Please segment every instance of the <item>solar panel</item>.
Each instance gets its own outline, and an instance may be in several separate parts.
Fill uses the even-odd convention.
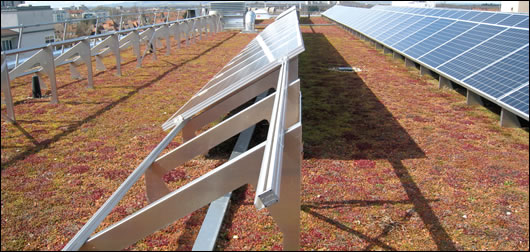
[[[385,43],[386,43],[385,40],[392,38],[393,35],[397,34],[402,33],[405,35],[410,35],[410,33],[403,32],[407,29],[407,28],[423,19],[427,19],[425,17],[417,16],[413,16],[408,19],[407,19],[388,30],[376,37]]]
[[[527,85],[521,88],[514,92],[510,95],[505,97],[506,98],[501,99],[501,102],[505,103],[515,109],[522,112],[527,115],[529,114],[529,86],[527,83]]]
[[[411,34],[412,34],[431,24],[438,19],[430,17],[426,17],[409,26],[402,29],[403,30],[396,31],[395,35],[389,35],[389,37],[385,38],[383,38],[383,42],[387,44],[392,45],[399,42],[400,41],[404,38],[407,37],[411,38]],[[409,39],[406,40],[409,41]]]
[[[529,50],[528,45],[526,47],[497,62],[490,66],[463,80],[463,82],[487,94],[496,99],[529,81],[529,74],[528,70],[529,66],[528,58]]]
[[[528,20],[528,16],[522,15],[513,15],[509,17],[496,24],[510,26],[513,26],[517,24],[520,23],[525,20]]]
[[[493,62],[514,51],[528,44],[528,32],[520,29],[508,29],[485,42],[464,54],[450,61],[439,67],[439,70],[447,73],[453,77],[460,80],[470,75]]]
[[[399,53],[403,54],[427,66],[454,81],[459,81],[463,85],[470,88],[475,92],[503,106],[508,106],[519,115],[528,120],[528,104],[528,94],[520,91],[514,91],[528,82],[528,15],[477,11],[470,11],[430,8],[410,8],[386,6],[369,9],[335,6],[322,14],[335,21],[343,24],[380,43]],[[507,104],[508,100],[515,105]]]
[[[524,28],[529,28],[529,20],[527,17],[527,19],[521,22],[514,26]]]
[[[401,24],[402,21],[407,19],[411,17],[410,15],[402,14],[398,14],[393,16],[385,21],[386,22],[391,25],[380,25],[380,26],[370,30],[367,34],[375,38],[376,38],[382,33],[392,29],[397,25]]]
[[[457,22],[448,26],[441,30],[435,31],[429,35],[431,36],[422,41],[408,49],[404,51],[407,54],[414,58],[418,58],[439,46],[447,42],[466,31],[476,26],[477,25],[473,23],[463,22]]]
[[[503,13],[497,13],[483,21],[485,23],[496,24],[501,21],[511,16],[511,14]]]
[[[482,22],[488,18],[494,15],[496,13],[488,12],[482,12],[470,19],[470,21],[481,22]]]
[[[435,21],[425,26],[406,38],[405,37],[401,40],[391,45],[395,48],[401,51],[404,51],[410,47],[424,40],[435,33],[444,29],[448,26],[456,22],[452,20],[440,19],[435,19]],[[435,18],[430,18],[433,19]]]
[[[454,14],[449,16],[449,18],[459,19],[471,11],[455,11],[453,12]]]
[[[169,129],[176,124],[172,121],[179,113],[185,119],[198,112],[212,105],[228,92],[232,92],[241,88],[252,79],[256,78],[261,74],[275,68],[279,64],[277,59],[286,55],[293,55],[303,51],[303,42],[298,27],[294,24],[298,23],[296,15],[287,15],[280,18],[284,22],[274,22],[268,26],[254,39],[247,46],[240,54],[233,59],[209,82],[194,96],[171,117],[163,125],[163,129]]]
[[[479,25],[464,33],[460,34],[456,34],[456,37],[455,37],[435,50],[418,59],[422,61],[431,66],[435,68],[444,63],[448,61],[476,45],[482,42],[500,32],[506,28],[488,25]]]

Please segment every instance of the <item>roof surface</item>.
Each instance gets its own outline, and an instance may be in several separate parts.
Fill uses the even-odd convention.
[[[438,89],[432,77],[420,77],[415,69],[407,69],[402,62],[393,59],[335,26],[301,26],[306,52],[300,55],[299,65],[302,93],[304,159],[302,165],[301,247],[305,250],[528,250],[529,141],[528,130],[498,127],[498,115],[482,107],[467,107],[464,97],[454,91]],[[122,56],[122,77],[116,76],[112,57],[103,58],[108,70],[94,73],[94,89],[86,89],[87,79],[71,80],[67,66],[57,68],[57,79],[60,104],[52,105],[46,100],[31,100],[30,76],[11,80],[18,124],[1,123],[1,195],[2,250],[57,250],[62,248],[166,134],[160,126],[169,116],[186,102],[232,58],[252,40],[256,34],[224,32],[177,50],[174,40],[171,56],[164,56],[165,49],[161,49],[156,62],[148,54],[142,67],[137,69],[134,55],[129,51]],[[253,206],[254,192],[251,185],[236,190],[227,221],[221,231],[218,250],[276,250],[281,248],[281,234],[267,212],[257,212]],[[207,210],[203,208],[127,248],[133,250],[190,250]],[[211,153],[196,158],[166,175],[165,179],[171,189],[176,189],[223,163],[229,157]],[[100,230],[146,205],[144,182],[138,182],[105,220]],[[349,65],[361,71],[342,73],[332,68]],[[322,18],[311,18],[300,23],[326,23]],[[182,141],[178,136],[169,148],[176,148]],[[86,77],[86,67],[79,70]]]

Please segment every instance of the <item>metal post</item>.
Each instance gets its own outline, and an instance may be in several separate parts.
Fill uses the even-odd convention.
[[[65,22],[64,25],[63,36],[62,41],[64,41],[66,39],[67,25],[69,23]],[[64,49],[65,45],[63,44],[62,46],[61,53],[64,53]]]
[[[19,30],[19,35],[17,49],[19,49],[21,47],[22,37],[23,32],[23,28],[22,26]],[[18,66],[19,60],[19,55],[17,52],[16,56],[15,67]]]
[[[119,31],[121,31],[122,25],[123,15],[120,15],[120,22],[119,27]]]
[[[155,12],[154,16],[153,25],[156,24],[157,12]]]
[[[170,12],[168,8],[168,10],[166,19],[166,23],[170,22],[169,21],[169,16]]]
[[[94,35],[97,35],[98,26],[99,22],[99,18],[97,18],[96,21],[95,30]],[[94,47],[97,43],[97,38],[95,38],[94,41]]]

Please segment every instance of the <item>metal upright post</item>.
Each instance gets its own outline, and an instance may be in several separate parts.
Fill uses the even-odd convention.
[[[123,14],[121,14],[120,17],[119,31],[121,31],[123,18]]]
[[[64,25],[63,36],[62,41],[64,41],[66,39],[67,25],[69,23],[65,22]],[[61,50],[61,54],[64,53],[64,49],[65,45],[63,43]]]
[[[19,35],[17,49],[19,49],[21,47],[22,37],[23,32],[23,28],[22,26],[19,30]],[[19,60],[19,55],[17,52],[16,56],[15,67],[18,66]]]

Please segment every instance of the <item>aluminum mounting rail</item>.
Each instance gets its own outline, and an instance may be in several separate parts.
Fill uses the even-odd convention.
[[[251,64],[252,68],[242,72],[218,86],[213,85],[205,92],[190,98],[194,102],[185,104],[185,112],[167,119],[173,126],[170,132],[131,174],[62,250],[120,250],[184,217],[245,184],[249,184],[257,188],[263,163],[272,164],[273,170],[268,172],[273,178],[264,177],[264,181],[271,180],[274,194],[279,197],[275,204],[264,204],[283,234],[283,245],[285,250],[298,250],[300,246],[300,194],[301,184],[300,171],[302,156],[301,96],[298,75],[298,55],[304,51],[296,13],[291,11],[268,27],[261,51],[256,51],[258,59]],[[269,135],[267,140],[244,152],[175,190],[170,190],[164,180],[164,175],[175,169],[185,169],[182,165],[263,120],[269,121]],[[148,204],[142,208],[119,221],[94,234],[95,230],[131,187],[144,174],[146,192]],[[276,91],[210,128],[206,129],[195,135],[197,131],[250,100],[271,89]],[[182,130],[183,143],[160,157],[161,152],[176,135]],[[276,60],[271,61],[263,52],[265,45]],[[280,199],[279,195],[279,187],[283,188]],[[267,149],[270,154],[264,155]]]
[[[177,10],[173,11],[169,11],[161,12],[163,11],[152,12],[138,13],[134,13],[115,15],[104,16],[80,19],[71,19],[63,21],[44,23],[35,24],[27,25],[20,25],[16,26],[2,27],[2,29],[14,29],[25,28],[36,27],[41,26],[58,24],[69,23],[84,21],[98,19],[102,19],[114,17],[118,17],[133,16],[149,14],[164,13],[170,12],[172,13],[177,12],[177,13],[181,10]]]
[[[191,18],[183,19],[176,20],[165,23],[154,24],[137,27],[119,31],[115,31],[99,34],[87,36],[61,41],[46,44],[42,44],[37,46],[23,48],[19,48],[5,51],[6,56],[21,53],[38,50],[50,46],[54,46],[52,47],[60,46],[77,42],[87,39],[105,38],[112,35],[117,34],[125,34],[135,30],[142,30],[151,28],[156,27],[189,21],[211,16],[219,16],[217,15],[211,15],[207,16],[203,16]]]
[[[116,75],[121,76],[121,60],[120,51],[132,46],[137,58],[137,67],[141,67],[143,56],[140,52],[140,44],[142,40],[142,34],[151,34],[146,42],[153,47],[153,56],[156,61],[157,40],[166,39],[166,55],[170,55],[170,36],[177,40],[180,49],[181,32],[185,34],[187,44],[196,40],[198,29],[201,40],[203,32],[215,33],[220,32],[220,15],[214,15],[204,16],[139,27],[120,31],[83,37],[27,48],[16,49],[2,52],[2,62],[6,64],[2,69],[2,93],[6,94],[1,102],[7,105],[8,115],[2,116],[11,122],[15,121],[13,110],[14,105],[10,94],[10,80],[30,74],[36,74],[40,80],[41,89],[50,89],[52,98],[50,102],[55,104],[59,102],[56,86],[55,68],[60,65],[69,64],[72,79],[80,79],[81,75],[76,67],[83,63],[88,66],[88,88],[93,88],[93,73],[91,61],[91,56],[96,58],[96,70],[103,71],[107,69],[101,59],[111,51],[116,60]],[[38,51],[18,65],[17,63],[13,69],[9,70],[9,63],[6,59],[8,55],[23,53],[31,51]],[[54,58],[53,47],[73,43],[74,46],[64,51],[58,56]],[[104,39],[100,43],[90,46],[90,39],[99,39]],[[43,73],[49,77],[49,88],[42,80]],[[119,34],[127,34],[120,38]],[[140,29],[145,31],[139,33]]]
[[[285,113],[287,101],[288,71],[288,62],[287,58],[283,58],[277,86],[271,118],[269,131],[268,132],[264,156],[262,161],[259,179],[258,181],[254,203],[257,209],[262,209],[271,205],[279,201],[280,195],[280,187],[285,129]]]

